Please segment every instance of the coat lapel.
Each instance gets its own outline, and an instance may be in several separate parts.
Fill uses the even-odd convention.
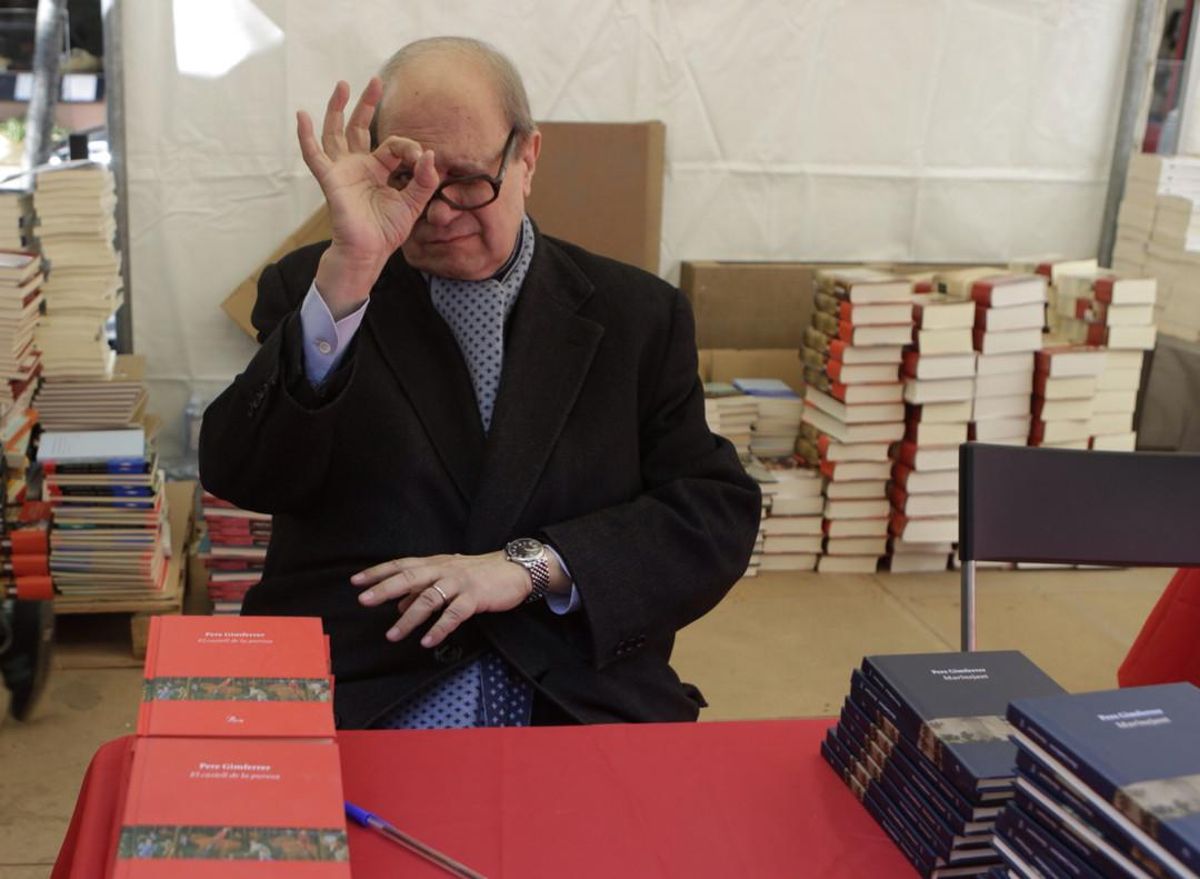
[[[468,371],[452,333],[433,307],[424,279],[397,254],[388,264],[374,290],[365,321],[381,354],[405,392],[434,447],[464,498],[468,502],[476,494],[484,448],[484,435]]]
[[[503,371],[491,428],[484,451],[484,465],[467,529],[467,552],[493,551],[507,539],[530,497],[577,398],[604,330],[602,325],[576,313],[593,291],[592,283],[550,242],[539,234],[531,266],[513,313],[505,347]]]

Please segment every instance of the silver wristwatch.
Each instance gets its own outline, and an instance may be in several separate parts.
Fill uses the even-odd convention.
[[[523,567],[531,574],[532,588],[525,602],[532,602],[542,599],[549,590],[550,582],[549,554],[545,544],[533,538],[518,538],[509,542],[505,548],[506,559]]]

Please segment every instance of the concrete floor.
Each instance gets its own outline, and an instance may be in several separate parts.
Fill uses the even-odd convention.
[[[700,685],[710,704],[705,720],[834,714],[848,688],[850,672],[864,654],[953,650],[958,646],[958,575],[828,575],[771,573],[740,583],[716,610],[680,634],[674,663],[683,678]],[[47,876],[67,826],[78,789],[91,756],[102,742],[133,731],[140,685],[140,664],[130,658],[127,618],[95,616],[62,618],[54,673],[42,704],[31,723],[5,722],[0,728],[0,878],[29,879]],[[1021,649],[1071,692],[1115,687],[1115,670],[1173,571],[1138,569],[1120,571],[982,571],[979,575],[979,649]]]

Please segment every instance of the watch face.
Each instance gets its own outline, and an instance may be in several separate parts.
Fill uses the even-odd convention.
[[[506,550],[508,556],[515,561],[533,561],[542,557],[544,550],[543,544],[538,540],[531,538],[520,538],[507,543]]]

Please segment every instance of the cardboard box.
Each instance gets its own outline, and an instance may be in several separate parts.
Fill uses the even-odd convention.
[[[253,339],[257,340],[257,332],[251,322],[251,313],[257,297],[257,280],[264,268],[299,247],[331,238],[332,229],[326,206],[323,205],[286,238],[221,304],[221,309]]]
[[[665,124],[657,121],[630,123],[539,122],[543,144],[526,210],[543,232],[657,274],[660,261],[665,141]]]
[[[659,273],[665,145],[665,125],[660,121],[630,123],[539,122],[543,144],[527,209],[543,233],[564,239],[598,253]],[[300,246],[328,239],[332,233],[325,205],[285,239],[223,303],[221,307],[251,338],[257,338],[250,317],[256,297],[257,278],[265,266]]]
[[[803,368],[798,349],[713,349],[700,351],[700,359],[704,381],[730,382],[736,378],[779,378],[799,393],[804,389]]]
[[[681,264],[681,288],[690,301],[695,315],[698,348],[779,349],[798,349],[811,318],[814,274],[818,266],[810,263],[686,261]]]

